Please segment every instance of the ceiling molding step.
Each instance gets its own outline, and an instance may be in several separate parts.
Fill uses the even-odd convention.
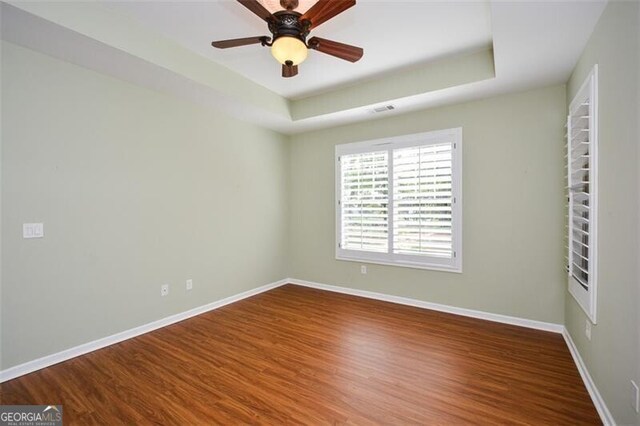
[[[114,12],[95,2],[8,2],[14,7],[122,51],[163,68],[216,91],[227,97],[235,98],[244,103],[290,120],[289,101],[275,93],[228,69],[182,47],[158,34],[152,32],[125,16]]]
[[[492,49],[485,49],[480,51],[453,56],[408,69],[394,72],[361,83],[318,95],[291,101],[291,114],[294,122],[301,120],[353,109],[387,103],[400,99],[479,81],[495,78],[494,54]]]

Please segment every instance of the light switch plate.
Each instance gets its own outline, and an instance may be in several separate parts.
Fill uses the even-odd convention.
[[[640,412],[640,390],[637,384],[632,380],[631,379],[631,383],[632,387],[631,386],[632,399],[631,401],[636,413]]]
[[[44,234],[43,223],[23,223],[23,238],[27,239],[34,238],[43,238]]]

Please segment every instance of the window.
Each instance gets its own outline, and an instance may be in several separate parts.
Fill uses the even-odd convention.
[[[336,146],[336,228],[337,240],[336,255],[337,259],[460,272],[462,267],[461,250],[462,237],[461,226],[461,171],[462,129],[453,129]]]
[[[596,267],[597,229],[597,102],[597,65],[596,65],[570,105],[567,126],[568,218],[568,257],[569,291],[585,311],[592,322],[596,323],[596,285],[597,271]]]

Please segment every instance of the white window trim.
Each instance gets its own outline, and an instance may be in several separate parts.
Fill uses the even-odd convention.
[[[335,237],[335,256],[336,260],[360,262],[449,272],[462,273],[462,127],[443,130],[373,140],[339,145],[335,146],[335,216],[336,220]],[[341,174],[340,157],[344,155],[362,153],[385,149],[389,151],[389,172],[390,180],[393,173],[392,150],[400,148],[441,143],[446,137],[453,138],[454,146],[452,152],[452,198],[456,201],[452,202],[452,245],[454,256],[453,260],[443,259],[441,263],[435,258],[427,258],[428,261],[416,262],[414,256],[351,250],[345,250],[340,247],[342,223],[340,202],[341,198]],[[389,181],[389,216],[393,218],[393,183]],[[389,228],[389,250],[392,251],[393,243],[393,230]]]
[[[598,65],[596,64],[584,82],[569,106],[569,115],[567,121],[567,134],[571,136],[571,116],[586,99],[590,98],[589,113],[590,117],[589,138],[590,145],[589,150],[590,155],[589,172],[589,262],[588,272],[589,280],[588,291],[572,277],[572,245],[573,223],[572,210],[571,171],[571,139],[567,136],[567,166],[569,191],[568,224],[568,290],[584,311],[592,323],[596,325],[597,301],[597,259],[598,233],[597,229],[598,205],[598,125]]]

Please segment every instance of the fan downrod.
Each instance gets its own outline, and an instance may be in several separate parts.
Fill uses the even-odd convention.
[[[283,8],[284,9],[290,11],[295,10],[298,6],[300,1],[296,0],[280,0],[280,4]]]

